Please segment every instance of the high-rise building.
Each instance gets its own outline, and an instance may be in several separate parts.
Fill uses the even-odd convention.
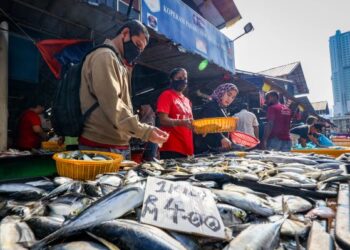
[[[334,116],[344,115],[350,113],[350,32],[341,33],[338,29],[334,36],[330,37],[329,42],[331,60],[332,78],[333,87],[334,105]]]

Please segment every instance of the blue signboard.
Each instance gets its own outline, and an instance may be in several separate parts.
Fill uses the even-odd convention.
[[[159,33],[164,35],[176,43],[180,44],[187,50],[198,54],[231,72],[234,73],[234,66],[233,43],[221,32],[214,26],[185,4],[179,0],[142,0],[142,22]]]

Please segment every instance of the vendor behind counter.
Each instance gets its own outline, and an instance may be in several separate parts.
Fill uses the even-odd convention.
[[[17,136],[16,143],[18,148],[22,150],[29,150],[33,148],[40,148],[41,142],[48,139],[48,134],[44,132],[41,124],[41,120],[39,115],[43,113],[45,109],[45,107],[43,103],[34,99],[30,104],[28,109],[23,112],[20,117],[18,122],[17,129]]]

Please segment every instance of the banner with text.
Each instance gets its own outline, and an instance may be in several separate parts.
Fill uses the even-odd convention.
[[[198,54],[231,72],[234,73],[234,63],[233,42],[221,32],[217,28],[202,17],[188,6],[179,0],[142,0],[142,22],[159,33],[164,35],[176,43],[181,44],[183,47],[191,52]]]

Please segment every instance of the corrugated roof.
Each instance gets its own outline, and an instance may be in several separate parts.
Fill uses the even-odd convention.
[[[259,72],[259,73],[266,75],[285,78],[293,81],[296,86],[296,95],[301,94],[307,94],[310,92],[309,91],[301,64],[300,62],[295,62],[293,63],[292,63],[273,68],[263,71]]]
[[[259,72],[259,73],[271,76],[280,77],[285,76],[293,72],[300,63],[301,62],[296,62],[292,63],[276,67],[266,70]]]
[[[326,101],[321,101],[319,102],[313,102],[312,105],[314,107],[315,111],[323,111],[328,109],[328,102]]]

